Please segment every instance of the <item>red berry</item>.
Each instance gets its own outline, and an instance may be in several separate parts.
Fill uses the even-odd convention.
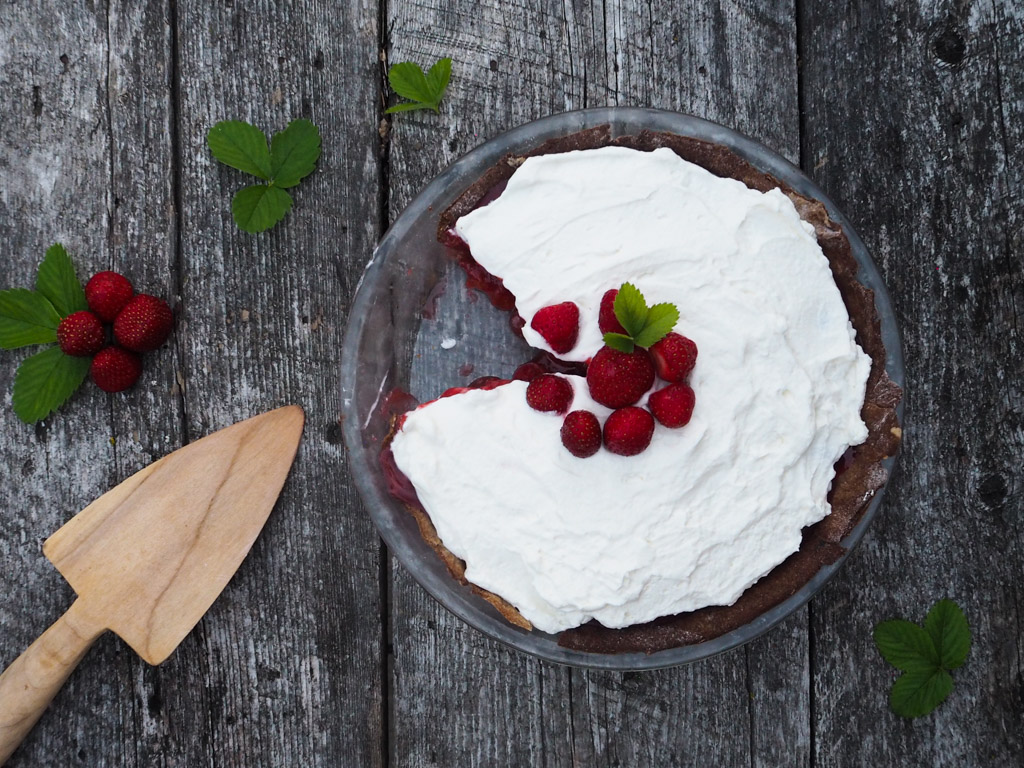
[[[545,373],[533,379],[528,385],[526,392],[526,401],[533,409],[544,412],[550,412],[565,413],[571,404],[574,394],[571,384],[564,377]]]
[[[538,310],[531,322],[531,327],[541,335],[555,352],[561,354],[569,352],[575,345],[577,341],[579,328],[579,310],[576,304],[572,302],[564,302],[556,305],[551,305]]]
[[[601,300],[599,314],[599,328],[602,333],[606,333],[611,332],[625,334],[625,330],[618,320],[614,312],[614,302],[618,293],[618,289],[610,289],[603,296]]]
[[[128,279],[118,273],[109,270],[95,274],[85,286],[85,297],[90,308],[103,322],[112,323],[119,313],[130,300],[134,293],[133,287]]]
[[[592,398],[599,403],[613,409],[635,404],[654,383],[655,374],[654,367],[649,356],[645,350],[637,348],[631,353],[621,352],[606,346],[601,349],[590,362],[586,376]]]
[[[666,427],[675,428],[684,426],[690,421],[695,403],[695,394],[691,387],[685,384],[673,384],[654,392],[648,398],[648,406],[659,423]]]
[[[615,410],[605,422],[603,434],[605,447],[613,453],[624,456],[632,456],[643,452],[651,442],[655,426],[654,418],[648,410],[632,406]]]
[[[114,335],[120,345],[134,352],[145,352],[155,350],[165,342],[173,328],[173,314],[166,302],[159,298],[144,294],[140,294],[131,299],[114,320]]]
[[[692,340],[677,333],[672,332],[650,347],[650,354],[658,374],[665,381],[676,383],[683,381],[692,370],[695,364],[698,352],[696,344]]]
[[[586,458],[595,454],[600,449],[602,442],[601,426],[597,418],[592,412],[585,410],[577,410],[567,414],[563,422],[560,433],[562,442],[566,449],[575,456],[581,458]]]
[[[104,341],[104,332],[102,324],[99,318],[91,312],[82,310],[69,315],[61,320],[57,329],[57,340],[62,351],[68,355],[78,357],[85,357],[93,355],[103,347]]]
[[[513,374],[513,379],[529,382],[535,378],[547,372],[545,368],[536,362],[531,361],[522,364],[518,367]]]
[[[141,374],[142,364],[139,356],[122,348],[112,346],[108,346],[97,353],[92,362],[90,372],[92,379],[100,389],[112,393],[123,391],[135,384]]]

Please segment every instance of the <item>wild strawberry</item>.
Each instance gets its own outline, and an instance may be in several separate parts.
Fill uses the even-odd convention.
[[[155,350],[165,342],[173,328],[173,314],[166,302],[159,298],[144,294],[140,294],[131,299],[114,320],[114,335],[119,344],[129,350],[136,352],[145,352]]]
[[[672,384],[652,393],[648,399],[648,406],[659,423],[666,427],[675,428],[684,426],[690,421],[695,403],[695,394],[691,387],[685,384]]]
[[[574,395],[572,385],[563,377],[548,373],[535,377],[528,385],[526,392],[526,399],[531,408],[538,411],[564,413],[569,409]]]
[[[579,328],[579,310],[576,304],[572,302],[565,302],[544,307],[535,314],[530,324],[532,328],[542,336],[556,353],[563,354],[568,352],[576,345]]]
[[[654,419],[648,410],[632,406],[615,410],[605,422],[603,434],[605,447],[613,453],[624,456],[632,456],[643,452],[650,444],[655,427]]]
[[[599,403],[610,408],[621,408],[635,403],[653,386],[655,375],[654,366],[645,350],[637,348],[631,353],[621,352],[606,346],[599,350],[588,366],[586,377],[592,398]]]
[[[618,294],[618,289],[610,289],[603,296],[601,300],[599,314],[599,328],[602,333],[606,333],[611,332],[625,334],[625,330],[618,320],[614,312],[614,303],[615,299]]]
[[[88,281],[85,287],[85,296],[90,309],[104,322],[112,324],[119,313],[130,300],[134,293],[132,285],[128,279],[118,273],[111,271],[104,271],[96,274]]]
[[[100,389],[112,393],[123,391],[133,386],[141,374],[142,364],[139,356],[127,350],[113,346],[108,346],[97,353],[91,364],[90,373],[93,380]]]
[[[662,339],[651,346],[649,351],[658,374],[663,380],[674,383],[682,382],[692,370],[695,364],[698,352],[696,344],[692,340],[677,333],[670,332]]]
[[[602,442],[601,426],[597,418],[592,412],[585,410],[577,410],[567,414],[563,422],[560,433],[562,442],[566,449],[575,456],[581,458],[586,458],[595,454],[600,449]]]
[[[103,347],[104,341],[104,330],[100,319],[90,311],[78,311],[62,319],[57,327],[57,340],[62,351],[68,355],[78,357],[85,357],[93,355]]]
[[[529,361],[520,365],[513,374],[512,379],[529,382],[541,375],[547,372],[545,368],[538,363],[533,361]]]

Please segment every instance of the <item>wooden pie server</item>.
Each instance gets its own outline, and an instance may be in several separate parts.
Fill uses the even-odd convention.
[[[293,463],[305,419],[299,406],[288,406],[242,421],[177,450],[135,474],[85,508],[45,542],[43,551],[79,596],[67,612],[0,675],[0,766],[14,752],[96,639],[108,629],[116,633],[146,661],[156,666],[166,659],[204,615],[243,561],[268,518]]]

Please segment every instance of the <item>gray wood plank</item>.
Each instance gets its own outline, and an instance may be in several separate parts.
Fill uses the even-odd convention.
[[[75,259],[83,280],[96,270],[120,268],[145,291],[170,297],[175,282],[170,271],[174,217],[171,196],[168,69],[170,55],[166,4],[154,3],[147,7],[100,3],[95,8],[4,5],[0,10],[0,78],[12,98],[0,117],[0,239],[4,246],[3,285],[30,285],[45,246],[57,240],[64,242]],[[179,408],[169,394],[173,377],[170,349],[148,356],[143,384],[127,395],[107,396],[87,382],[69,405],[36,430],[19,423],[11,410],[9,393],[19,352],[4,353],[0,376],[5,401],[0,417],[0,459],[4,515],[0,516],[0,573],[4,573],[4,599],[0,607],[0,664],[5,665],[70,604],[72,592],[40,553],[41,541],[93,498],[178,442]],[[10,765],[76,764],[102,766],[137,765],[147,739],[139,729],[149,693],[136,685],[144,665],[121,641],[107,635],[90,654]]]
[[[203,626],[179,655],[181,667],[173,698],[165,697],[166,712],[195,711],[201,736],[177,728],[170,736],[185,765],[379,765],[383,754],[381,683],[382,666],[379,541],[351,487],[340,437],[341,392],[336,385],[346,305],[378,234],[377,8],[363,3],[267,3],[248,4],[179,4],[180,104],[178,119],[182,188],[180,271],[182,299],[179,340],[188,438],[275,406],[296,401],[307,410],[307,426],[298,459],[280,502],[255,548]],[[272,133],[303,116],[321,127],[324,142],[318,170],[292,193],[296,203],[286,219],[270,232],[255,236],[239,231],[230,217],[231,195],[250,180],[213,160],[205,147],[205,133],[217,119],[245,119]]]
[[[813,607],[815,766],[895,764],[938,766],[1018,765],[1024,750],[1022,739],[1021,655],[1024,643],[1020,581],[1024,571],[1019,490],[1024,360],[1018,309],[1024,301],[1021,238],[1021,113],[1024,108],[1024,71],[1020,59],[1024,31],[1018,3],[851,3],[843,25],[822,4],[804,4],[801,16],[806,124],[804,150],[807,165],[857,226],[886,275],[902,328],[908,367],[906,444],[892,495],[864,545]],[[975,643],[965,666],[955,672],[956,688],[943,707],[921,721],[905,721],[890,713],[885,699],[894,674],[874,649],[870,633],[877,621],[896,616],[921,621],[932,602],[947,596],[960,602],[971,624]]]
[[[549,765],[809,764],[809,699],[807,617],[804,611],[774,633],[741,650],[693,667],[636,675],[567,671],[513,655],[464,626],[432,601],[398,565],[393,569],[394,745],[395,766],[523,764],[530,759]],[[633,3],[416,3],[389,6],[390,62],[413,60],[426,66],[445,54],[455,59],[453,82],[439,118],[427,113],[401,113],[391,121],[389,165],[391,218],[433,175],[468,149],[503,129],[559,110],[609,104],[651,105],[678,109],[732,124],[796,160],[799,152],[794,13],[791,5],[765,14],[749,4],[712,11]],[[451,377],[453,363],[438,352],[437,374]],[[452,727],[445,733],[433,725],[440,717]],[[707,738],[709,731],[728,736]]]

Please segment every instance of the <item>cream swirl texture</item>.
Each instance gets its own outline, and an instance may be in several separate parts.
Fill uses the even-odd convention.
[[[602,293],[629,280],[652,302],[671,301],[681,310],[676,330],[694,339],[701,351],[690,381],[698,399],[690,425],[675,431],[658,426],[650,447],[637,457],[621,457],[604,450],[586,460],[573,457],[560,443],[561,418],[529,408],[522,382],[434,401],[410,413],[391,445],[398,468],[411,480],[444,545],[467,563],[466,579],[509,600],[536,628],[553,633],[594,619],[611,628],[712,605],[727,605],[800,546],[801,529],[830,513],[827,497],[837,458],[868,435],[860,416],[871,361],[857,345],[849,317],[812,230],[781,191],[760,193],[735,180],[720,178],[662,148],[649,153],[615,147],[530,158],[516,171],[500,198],[460,219],[455,227],[483,268],[502,279],[527,322],[543,306],[573,300],[582,311],[578,345],[562,358],[585,361],[602,346],[597,317]],[[590,400],[584,380],[570,376],[576,394],[572,408],[589,408],[603,420],[609,411]],[[532,346],[549,349],[529,325],[523,330]]]

